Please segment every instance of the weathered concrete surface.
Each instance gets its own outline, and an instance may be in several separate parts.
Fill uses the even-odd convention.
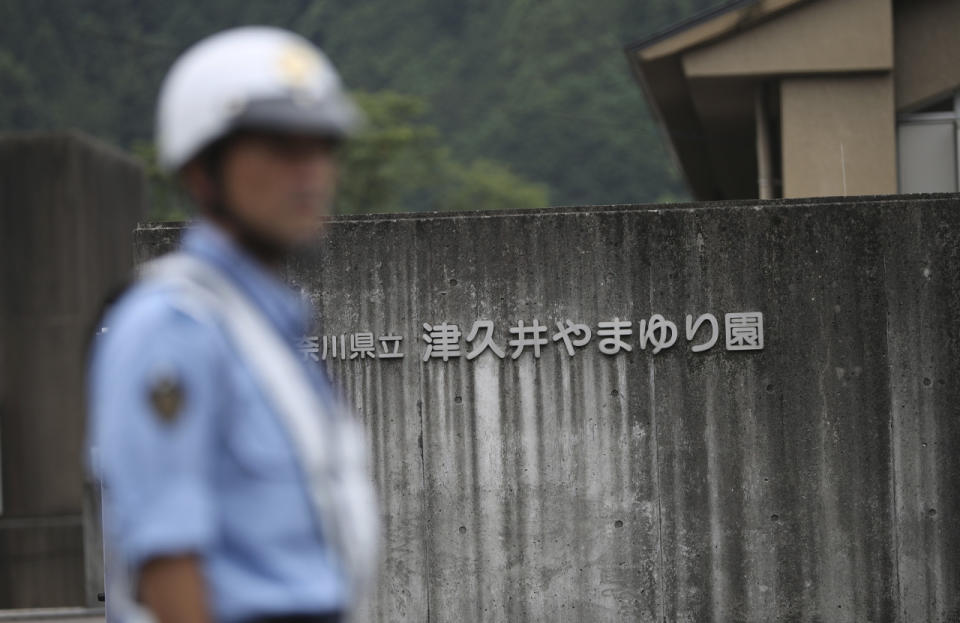
[[[367,424],[384,513],[387,551],[374,621],[955,621],[960,614],[960,388],[960,197],[937,196],[652,207],[573,208],[534,212],[350,218],[335,221],[325,243],[289,266],[289,278],[313,296],[327,336],[362,331],[403,334],[404,359],[327,361]],[[686,314],[722,314],[741,310],[765,313],[765,350],[729,353],[723,341],[705,353],[692,353],[682,325]],[[495,341],[508,355],[424,361],[423,323],[456,322],[466,334],[478,319],[495,321]],[[529,351],[511,360],[507,329],[521,320],[549,325],[565,318],[591,325],[595,339],[573,357],[551,341],[536,360]],[[639,346],[637,323],[658,312],[678,324],[677,345],[656,354]],[[597,322],[616,318],[633,320],[632,352],[609,356],[598,352]],[[178,230],[146,227],[136,232],[139,258],[170,248]]]
[[[43,609],[0,610],[0,621],[8,623],[105,623],[103,608],[47,608]]]
[[[142,171],[130,158],[81,134],[0,134],[0,406],[0,455],[2,459],[2,515],[0,519],[0,608],[95,605],[103,581],[97,551],[91,552],[85,585],[81,444],[83,429],[82,409],[83,347],[95,311],[107,289],[131,269],[131,230],[144,213],[144,185]]]

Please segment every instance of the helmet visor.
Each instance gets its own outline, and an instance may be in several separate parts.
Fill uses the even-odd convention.
[[[349,97],[341,93],[331,94],[318,101],[309,95],[294,92],[288,95],[249,101],[233,118],[230,125],[231,129],[250,129],[326,136],[338,139],[345,139],[358,130],[362,123],[362,115]]]

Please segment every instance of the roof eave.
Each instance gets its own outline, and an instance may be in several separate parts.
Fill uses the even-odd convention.
[[[650,60],[677,53],[705,44],[757,23],[794,6],[811,1],[812,0],[733,0],[722,5],[709,9],[625,46],[628,54]]]

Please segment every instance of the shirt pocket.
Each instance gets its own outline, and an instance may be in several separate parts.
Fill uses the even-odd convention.
[[[292,445],[288,439],[287,434],[275,413],[271,412],[258,396],[243,396],[238,402],[238,409],[227,417],[227,430],[226,434],[227,446],[241,470],[258,479],[277,480],[291,480],[297,478],[297,465]]]

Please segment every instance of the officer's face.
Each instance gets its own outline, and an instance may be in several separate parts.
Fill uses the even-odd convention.
[[[320,137],[266,133],[244,133],[234,139],[224,155],[222,172],[223,189],[228,206],[249,226],[255,227],[258,232],[280,245],[290,247],[299,246],[315,238],[329,215],[337,181],[338,169],[334,142]]]

